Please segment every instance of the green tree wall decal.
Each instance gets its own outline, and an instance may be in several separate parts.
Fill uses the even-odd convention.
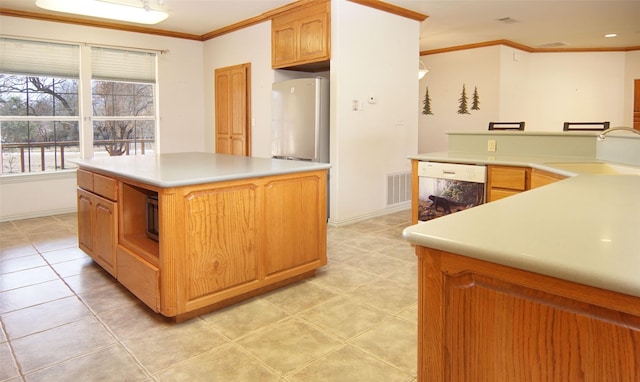
[[[427,115],[433,115],[433,113],[431,109],[431,99],[429,95],[429,90],[427,85],[425,95],[423,103],[423,109],[422,114]]]
[[[474,92],[472,98],[472,103],[471,110],[480,110],[479,104],[480,104],[478,91],[477,86],[474,88]]]
[[[468,98],[466,94],[466,90],[465,85],[464,83],[463,86],[461,96],[459,99],[459,107],[457,113],[460,114],[471,114],[468,110]]]

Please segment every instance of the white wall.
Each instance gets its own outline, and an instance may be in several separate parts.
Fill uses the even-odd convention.
[[[203,82],[205,99],[204,143],[205,141],[206,151],[215,152],[215,108],[214,75],[215,69],[247,63],[251,63],[251,111],[252,119],[251,134],[252,156],[263,157],[270,157],[271,107],[271,85],[274,81],[274,72],[271,68],[271,22],[267,21],[250,27],[209,40],[204,43],[204,49]]]
[[[419,152],[443,151],[447,149],[447,137],[445,133],[451,131],[485,131],[490,121],[526,121],[526,131],[562,131],[564,121],[610,121],[612,126],[632,125],[633,79],[640,78],[640,55],[638,51],[622,52],[531,53],[504,46],[492,46],[481,48],[423,56],[422,60],[431,70],[421,82],[421,99],[428,85],[434,115],[420,115]],[[462,83],[478,84],[481,99],[480,112],[469,115],[460,115],[456,113]],[[469,89],[467,84],[467,94],[470,98]]]
[[[446,132],[456,131],[486,130],[489,121],[496,120],[500,112],[500,99],[499,94],[502,87],[508,88],[510,84],[502,85],[500,77],[500,50],[498,46],[479,48],[425,56],[420,57],[430,71],[420,82],[420,104],[418,152],[443,151],[447,149],[447,139]],[[459,102],[464,84],[468,101],[469,114],[458,114]],[[426,115],[422,114],[423,101],[428,86],[433,115]],[[470,110],[473,93],[477,86],[480,102],[480,110]],[[511,90],[504,90],[513,93],[518,88]]]
[[[386,176],[391,173],[410,171],[410,162],[406,156],[417,152],[418,81],[417,77],[419,49],[419,22],[346,1],[332,1],[331,117],[331,213],[330,223],[341,224],[386,211]],[[363,110],[352,111],[352,100],[358,100]],[[366,103],[369,96],[374,96],[378,101],[374,104]]]
[[[40,39],[54,39],[58,41],[162,50],[169,50],[169,53],[160,55],[158,65],[159,97],[160,113],[159,117],[160,141],[158,147],[161,152],[200,151],[204,150],[204,88],[202,84],[202,67],[203,63],[202,42],[158,36],[65,24],[10,17],[0,16],[0,34],[7,37],[16,37]],[[75,172],[53,174],[0,177],[0,221],[12,220],[75,211],[76,207],[75,188],[76,183]]]

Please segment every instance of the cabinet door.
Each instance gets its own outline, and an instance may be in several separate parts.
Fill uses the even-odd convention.
[[[115,277],[116,275],[116,257],[117,235],[117,212],[116,203],[110,201],[100,197],[95,196],[95,207],[94,211],[95,217],[94,250],[94,254],[93,258],[106,270]]]
[[[266,245],[264,253],[270,254],[266,260],[266,277],[294,268],[315,264],[314,269],[318,264],[326,264],[326,175],[322,174],[288,179],[280,179],[269,182],[265,187],[265,212],[266,232],[265,239]]]
[[[297,44],[297,63],[303,63],[320,61],[329,59],[328,18],[327,13],[322,13],[300,20],[298,30],[299,30]]]
[[[272,28],[272,67],[279,67],[286,66],[295,62],[296,60],[296,52],[295,21],[280,25],[274,25]]]
[[[82,189],[78,189],[77,192],[78,226],[78,242],[80,249],[81,249],[90,256],[93,256],[94,245],[93,241],[94,235],[94,195]]]

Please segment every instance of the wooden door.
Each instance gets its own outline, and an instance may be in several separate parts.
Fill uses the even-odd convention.
[[[634,82],[634,100],[633,123],[633,128],[637,130],[640,130],[640,79],[635,79]]]
[[[250,153],[250,63],[215,69],[215,115],[216,143],[216,153],[248,156]]]

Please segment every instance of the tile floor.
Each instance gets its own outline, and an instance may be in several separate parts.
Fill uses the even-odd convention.
[[[0,223],[0,381],[249,381],[310,382],[317,381],[386,381],[416,381],[417,335],[417,277],[416,258],[410,245],[401,238],[401,232],[410,222],[409,210],[338,228],[328,228],[328,265],[320,269],[315,277],[180,324],[168,322],[149,310],[77,248],[77,222],[74,214],[70,214]]]

